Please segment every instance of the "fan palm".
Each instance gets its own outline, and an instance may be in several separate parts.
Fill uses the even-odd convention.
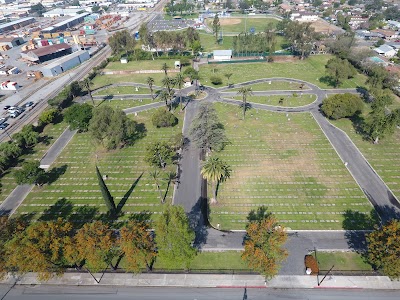
[[[150,77],[148,77],[146,81],[149,87],[151,94],[152,100],[154,100],[153,86],[154,84],[154,78]]]
[[[183,89],[182,88],[185,82],[185,80],[184,76],[180,73],[179,72],[175,78],[175,83],[179,89],[179,90]],[[182,103],[182,95],[181,90],[180,92],[179,95],[180,107],[181,111],[183,110]]]
[[[202,166],[201,173],[204,179],[211,184],[213,192],[213,196],[211,199],[211,203],[217,203],[217,190],[219,183],[224,181],[230,177],[231,172],[231,168],[218,158],[213,157],[209,157],[206,162],[204,162]]]
[[[242,95],[242,97],[243,105],[242,103],[243,109],[243,119],[245,119],[245,114],[247,107],[247,97],[253,94],[252,91],[253,90],[249,87],[242,87],[238,90],[238,94]]]

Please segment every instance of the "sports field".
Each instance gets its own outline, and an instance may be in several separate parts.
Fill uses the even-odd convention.
[[[275,113],[253,109],[248,111],[245,122],[241,117],[241,110],[233,105],[217,103],[215,105],[230,142],[222,152],[215,154],[228,163],[232,170],[231,178],[221,184],[218,193],[218,204],[211,206],[211,221],[214,225],[219,223],[222,229],[244,229],[249,211],[263,205],[267,206],[270,211],[274,213],[283,225],[292,229],[342,229],[343,212],[347,210],[370,214],[372,207],[312,117],[309,113],[294,113],[287,116],[283,113]]]
[[[244,32],[249,32],[251,28],[254,28],[255,33],[264,31],[268,23],[277,24],[278,20],[274,18],[257,18],[245,17],[241,18],[233,17],[228,18],[220,18],[220,23],[223,33],[236,33],[238,34]],[[209,27],[212,28],[213,19],[211,17],[205,21]]]

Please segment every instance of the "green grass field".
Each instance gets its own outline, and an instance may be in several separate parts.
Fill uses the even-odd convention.
[[[343,271],[372,271],[373,269],[370,264],[366,263],[362,257],[361,254],[353,252],[322,252],[318,251],[317,254],[317,258],[320,270],[329,270],[334,265],[334,270]]]
[[[150,90],[147,88],[139,87],[137,88],[133,86],[114,86],[104,89],[105,90],[95,91],[94,90],[93,95],[110,95],[127,94],[131,95],[136,94],[150,94]]]
[[[98,75],[92,80],[93,84],[93,89],[99,88],[108,85],[116,83],[121,83],[125,82],[134,83],[141,83],[146,84],[147,78],[150,77],[154,78],[155,82],[154,85],[161,86],[162,84],[162,79],[166,76],[162,73],[155,73],[153,74],[126,74],[122,75],[118,74],[106,75]]]
[[[148,104],[155,102],[154,101],[150,99],[141,99],[119,100],[113,99],[115,100],[95,100],[95,104],[96,106],[103,105],[107,105],[112,107],[115,108],[123,110],[128,108],[140,106]]]
[[[217,64],[218,71],[213,75],[213,65],[201,65],[200,70],[201,82],[206,85],[212,85],[209,78],[214,75],[221,77],[223,81],[223,85],[227,85],[227,80],[223,75],[227,73],[234,73],[230,79],[230,83],[239,83],[262,78],[282,77],[289,78],[300,79],[317,85],[322,88],[333,88],[326,83],[321,81],[320,79],[326,76],[325,69],[326,62],[333,56],[327,55],[310,56],[303,61],[299,60],[292,62],[279,62],[267,63],[268,62],[253,63]],[[354,88],[358,86],[364,86],[366,78],[364,75],[358,74],[355,78],[344,81],[340,88]]]
[[[62,216],[67,219],[91,220],[106,212],[106,207],[101,195],[95,171],[96,155],[98,159],[98,166],[103,175],[108,175],[106,183],[117,205],[126,197],[126,202],[123,206],[122,211],[128,218],[131,213],[146,211],[152,212],[155,219],[163,207],[153,179],[150,178],[149,171],[153,170],[144,161],[146,146],[155,141],[170,140],[172,136],[181,132],[183,114],[176,114],[179,119],[179,124],[172,128],[157,129],[149,122],[154,110],[141,112],[136,117],[132,116],[138,123],[143,123],[146,129],[146,136],[138,141],[132,146],[117,150],[107,152],[98,146],[94,145],[88,133],[77,134],[66,147],[57,160],[54,167],[65,169],[65,173],[52,183],[41,187],[36,186],[16,212],[20,214],[34,213],[36,218],[40,217],[45,210],[49,210],[48,217]],[[163,195],[165,194],[166,204],[172,200],[173,184],[170,185],[167,193],[167,181],[162,179],[160,183]],[[172,165],[165,171],[176,171],[176,167]],[[129,195],[129,190],[133,187],[133,191]]]
[[[25,160],[40,160],[46,152],[66,128],[68,126],[63,122],[56,124],[51,124],[46,126],[43,131],[40,135],[42,141],[33,148],[31,152],[20,157],[20,162],[23,162]],[[14,168],[12,168],[3,175],[0,180],[1,184],[0,195],[0,203],[4,201],[15,188],[17,185],[14,178],[13,174]]]
[[[283,81],[271,81],[248,85],[245,87],[249,87],[254,91],[260,91],[279,90],[305,90],[309,89],[307,85],[302,86],[296,82],[287,81],[281,80]],[[236,88],[232,89],[229,89],[229,91],[238,91],[239,89],[240,88]]]
[[[245,17],[241,18],[235,17],[230,18],[220,18],[220,22],[222,29],[224,33],[236,33],[249,32],[250,28],[254,28],[256,33],[264,31],[268,23],[278,24],[278,20],[273,18],[257,18]],[[212,28],[213,19],[211,18],[206,20],[208,27]]]
[[[400,198],[400,157],[399,153],[400,145],[400,129],[396,129],[394,135],[388,138],[380,140],[379,144],[374,144],[370,141],[363,139],[362,135],[356,133],[351,121],[348,119],[339,119],[341,120],[331,121],[334,125],[345,131],[363,154],[371,165],[382,178],[399,200]]]
[[[307,105],[315,101],[316,99],[316,95],[308,94],[310,95],[306,95],[297,95],[296,96],[290,95],[285,95],[255,96],[249,96],[247,99],[248,102],[258,103],[275,106],[290,107],[297,107]],[[242,100],[242,96],[236,96],[232,99],[238,100]],[[282,98],[284,102],[280,103],[280,101]]]
[[[157,59],[155,60],[150,60],[130,61],[125,64],[121,64],[119,61],[115,62],[109,62],[107,66],[104,70],[107,71],[129,70],[129,71],[152,70],[161,70],[162,65],[165,63],[169,66],[169,70],[175,70],[174,65],[174,61],[175,63],[176,59]]]
[[[368,213],[373,209],[310,114],[306,113],[297,113],[289,114],[290,121],[285,114],[254,110],[248,111],[245,122],[241,117],[241,110],[233,105],[217,103],[215,105],[230,142],[222,152],[215,154],[232,167],[232,177],[220,185],[217,205],[211,205],[211,221],[214,225],[219,223],[222,229],[244,229],[248,213],[263,204],[277,216],[283,226],[295,229],[342,229],[343,213],[348,210],[364,213]]]

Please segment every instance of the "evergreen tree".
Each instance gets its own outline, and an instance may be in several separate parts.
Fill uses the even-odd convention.
[[[113,198],[110,193],[107,187],[99,170],[97,166],[96,167],[96,172],[98,179],[101,192],[104,200],[109,211],[112,216],[115,216],[116,214],[116,207]]]

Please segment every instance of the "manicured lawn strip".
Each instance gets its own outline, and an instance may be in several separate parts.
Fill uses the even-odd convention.
[[[148,88],[138,87],[136,91],[136,87],[130,86],[113,86],[115,87],[110,87],[103,90],[97,92],[93,92],[93,95],[108,95],[129,94],[150,94],[150,90]]]
[[[317,251],[317,258],[320,270],[329,270],[334,265],[334,270],[343,271],[372,271],[373,269],[370,264],[366,263],[362,257],[361,254],[353,252],[325,252]]]
[[[247,113],[245,122],[241,118],[241,110],[233,105],[217,103],[215,105],[230,142],[221,153],[214,153],[232,167],[231,178],[220,185],[217,205],[211,205],[211,222],[215,224],[219,223],[222,229],[244,229],[247,215],[251,210],[264,205],[275,214],[284,226],[294,229],[342,229],[343,214],[347,209],[369,214],[372,207],[350,175],[310,114],[289,114],[290,122],[285,114],[251,110]]]
[[[162,80],[165,76],[164,73],[156,73],[150,74],[127,74],[123,75],[119,74],[105,75],[98,75],[92,80],[93,84],[93,89],[95,89],[107,85],[126,82],[141,83],[147,84],[147,78],[150,77],[154,78],[155,82],[154,84],[158,86],[162,86]],[[178,73],[172,73],[173,78]]]
[[[102,105],[106,105],[110,106],[114,108],[123,109],[140,106],[147,104],[153,103],[154,101],[150,99],[132,99],[128,100],[124,99],[124,100],[113,99],[111,100],[95,100],[95,105],[97,106]]]
[[[247,31],[248,33],[250,30],[250,28],[254,28],[256,30],[255,33],[262,32],[264,31],[268,23],[278,24],[278,20],[273,18],[253,18],[248,17],[244,18],[234,18],[234,20],[239,19],[241,23],[229,25],[223,25],[225,19],[221,18],[221,26],[224,33],[239,33]],[[210,18],[206,20],[208,26],[212,28],[212,22],[213,20],[214,19]],[[227,19],[225,20],[229,20],[231,19]]]
[[[30,153],[20,157],[21,162],[25,160],[40,160],[46,152],[67,127],[67,125],[63,122],[55,124],[50,124],[46,126],[40,136],[42,138],[42,142],[36,145]],[[3,175],[0,180],[2,185],[0,192],[0,203],[6,199],[9,195],[17,186],[13,174],[14,168]]]
[[[153,60],[149,60],[131,61],[125,64],[121,64],[119,61],[113,62],[109,62],[107,66],[104,70],[105,71],[127,70],[131,71],[148,70],[161,70],[162,65],[165,63],[167,64],[170,70],[171,70],[175,69],[174,64],[174,62],[178,59],[157,59]]]
[[[300,84],[296,82],[281,80],[283,81],[271,81],[248,85],[245,87],[250,87],[254,91],[261,91],[278,90],[305,90],[309,89],[307,85],[306,85],[301,89]],[[239,89],[240,88],[237,88],[233,89],[229,89],[229,91],[238,91]]]
[[[181,132],[183,114],[176,114],[179,119],[179,124],[172,128],[157,129],[151,124],[150,119],[154,110],[141,112],[136,116],[132,116],[137,122],[145,124],[147,132],[146,137],[136,141],[134,145],[121,149],[108,152],[93,143],[88,133],[77,134],[66,147],[57,160],[55,166],[67,166],[66,172],[50,185],[46,185],[40,188],[35,187],[18,210],[17,213],[35,213],[37,219],[44,210],[48,209],[57,202],[61,204],[63,200],[70,202],[73,207],[72,211],[60,207],[56,209],[65,218],[69,218],[85,220],[86,216],[81,216],[79,211],[91,208],[96,216],[107,211],[100,192],[95,172],[96,154],[98,158],[98,165],[102,174],[108,176],[106,183],[117,205],[135,182],[139,180],[123,207],[122,211],[127,218],[133,213],[148,211],[152,213],[154,218],[162,211],[163,207],[160,202],[159,195],[153,181],[148,174],[151,169],[144,161],[146,146],[155,141],[168,140],[175,134]],[[173,184],[171,184],[166,197],[166,204],[172,200]],[[165,193],[168,181],[160,180],[161,190]],[[175,171],[175,165],[167,166],[167,171]]]
[[[399,153],[400,145],[400,130],[396,128],[393,136],[380,140],[378,144],[374,144],[370,141],[363,139],[362,135],[356,133],[356,132],[351,121],[347,119],[339,119],[341,120],[331,121],[333,124],[346,132],[368,161],[389,187],[399,200],[400,198],[400,157]]]
[[[228,81],[224,76],[225,73],[234,73],[230,79],[230,83],[239,83],[262,78],[266,78],[279,77],[299,79],[315,84],[322,88],[333,88],[326,83],[320,81],[321,78],[326,76],[325,68],[326,62],[333,56],[329,55],[320,55],[316,56],[311,56],[304,60],[297,60],[293,62],[277,62],[269,63],[264,61],[257,63],[245,63],[223,64],[217,65],[217,69],[222,69],[214,74],[213,73],[213,65],[201,65],[200,68],[201,82],[206,85],[212,85],[210,81],[210,76],[219,76],[223,81],[223,85],[227,85]],[[364,75],[358,74],[354,78],[344,81],[340,88],[354,88],[358,86],[364,86],[366,78]]]
[[[215,36],[211,34],[205,33],[200,31],[199,33],[200,35],[200,39],[203,50],[207,52],[211,52],[214,50],[232,49],[233,45],[233,36],[223,36],[223,41],[217,44],[215,42]]]
[[[291,96],[285,95],[281,95],[283,96],[278,95],[262,96],[249,96],[247,99],[248,102],[258,103],[270,105],[274,106],[293,107],[297,107],[306,105],[311,103],[316,100],[316,95],[310,94],[305,95],[301,95],[297,94],[297,96],[289,95]],[[242,96],[235,96],[234,99],[237,100],[242,100]],[[284,99],[282,104],[278,103],[282,97]]]

